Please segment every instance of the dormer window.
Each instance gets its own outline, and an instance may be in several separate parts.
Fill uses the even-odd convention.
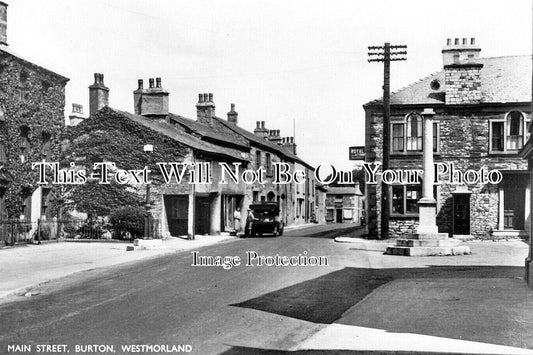
[[[507,113],[503,119],[493,120],[490,121],[490,137],[489,148],[490,152],[497,153],[517,152],[519,150],[523,147],[524,143],[527,139],[527,125],[528,121],[526,115],[519,111],[512,111]]]

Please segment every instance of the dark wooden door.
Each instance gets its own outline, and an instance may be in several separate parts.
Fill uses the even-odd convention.
[[[504,226],[506,229],[523,230],[524,228],[524,224],[525,192],[523,188],[517,187],[512,188],[505,188],[504,193]]]
[[[195,209],[196,218],[195,229],[195,234],[209,234],[210,226],[210,199],[207,197],[197,197]]]
[[[188,234],[188,195],[165,195],[164,198],[166,212],[169,231],[172,236],[182,236]]]
[[[470,234],[470,194],[458,194],[453,196],[453,234],[465,235]]]
[[[343,221],[342,209],[336,209],[336,223],[342,223]]]

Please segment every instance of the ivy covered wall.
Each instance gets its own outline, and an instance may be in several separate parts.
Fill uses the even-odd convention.
[[[25,61],[6,52],[0,50],[0,196],[1,200],[0,219],[17,218],[21,211],[21,199],[28,197],[37,187],[37,171],[32,170],[31,163],[37,161],[58,159],[60,155],[59,137],[64,126],[65,86],[68,79]]]

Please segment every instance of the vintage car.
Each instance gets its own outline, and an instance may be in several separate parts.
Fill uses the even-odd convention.
[[[278,204],[274,202],[258,202],[250,205],[249,208],[253,213],[254,217],[251,223],[251,228],[249,232],[250,236],[261,236],[264,234],[270,234],[274,237],[282,235],[284,227],[279,217],[280,210]]]

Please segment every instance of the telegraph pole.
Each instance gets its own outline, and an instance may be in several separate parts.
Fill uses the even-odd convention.
[[[390,137],[390,61],[397,61],[406,60],[406,45],[391,45],[388,41],[382,46],[368,46],[369,62],[384,62],[384,68],[383,101],[383,137],[382,160],[382,171],[389,169]],[[388,238],[389,227],[390,205],[389,199],[390,189],[388,185],[382,182],[381,205],[381,239]]]

